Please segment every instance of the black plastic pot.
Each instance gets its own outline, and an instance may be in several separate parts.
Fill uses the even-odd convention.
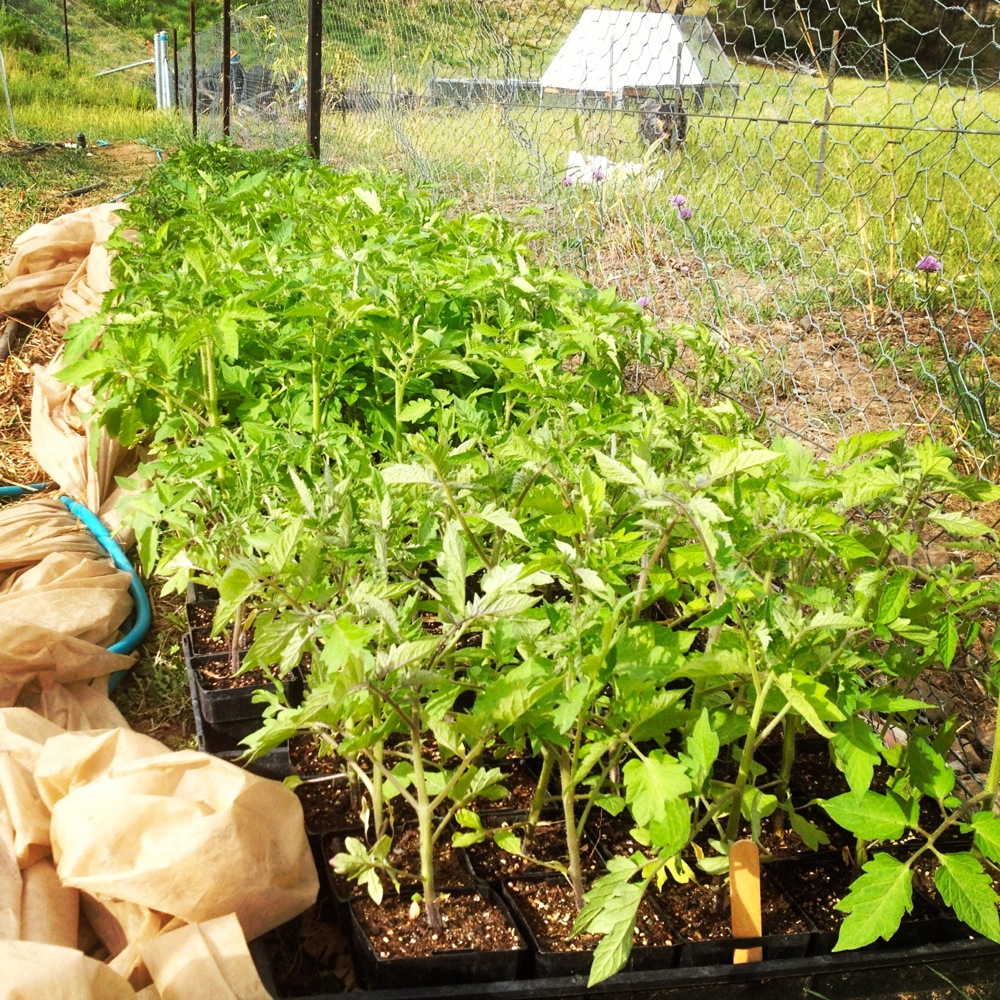
[[[287,746],[280,746],[251,761],[245,760],[245,749],[232,749],[233,741],[232,733],[224,729],[220,730],[205,721],[200,709],[194,672],[189,669],[188,673],[197,746],[199,750],[219,757],[244,768],[260,776],[282,781],[293,773]]]
[[[593,957],[593,950],[559,950],[551,948],[545,939],[536,934],[522,891],[540,883],[571,893],[570,885],[560,876],[542,876],[505,880],[501,884],[501,895],[510,908],[531,950],[532,976],[540,979],[568,976],[588,976]],[[633,946],[625,971],[637,971],[672,968],[681,953],[679,937],[663,916],[656,911],[670,933],[674,943],[661,946]],[[647,898],[646,904],[657,909]]]
[[[276,691],[276,686],[272,683],[214,690],[206,688],[199,670],[200,666],[226,660],[226,654],[192,655],[190,633],[182,635],[182,650],[193,688],[193,703],[204,721],[206,733],[213,752],[225,750],[238,750],[241,741],[260,726],[263,715],[263,704],[254,701],[254,695],[261,690]],[[296,673],[283,680],[286,697],[291,704],[297,704],[302,697],[303,683],[301,676]]]
[[[831,893],[837,900],[847,894],[851,881],[858,876],[845,866],[841,858],[825,856],[817,859],[792,859],[775,861],[767,871],[784,893],[817,926],[809,946],[809,954],[815,955],[830,952],[836,944],[840,924],[847,915],[835,909],[822,892],[817,891],[817,881],[831,880]],[[898,931],[888,942],[878,941],[871,948],[916,948],[941,939],[948,924],[948,917],[930,900],[915,888],[912,895],[913,911],[904,917]]]
[[[451,985],[517,980],[526,973],[528,952],[516,923],[499,895],[486,886],[468,890],[454,890],[452,895],[477,893],[500,911],[517,933],[521,947],[504,951],[442,951],[426,957],[381,958],[376,952],[368,935],[359,921],[356,910],[357,900],[351,902],[349,909],[350,927],[359,975],[370,990],[405,988],[405,995],[412,995],[412,989],[429,988],[436,990]],[[399,905],[407,905],[407,897],[403,896]]]
[[[356,1000],[595,1000],[721,1000],[761,1000],[768,997],[783,1000],[814,1000],[817,996],[835,1000],[853,1000],[925,993],[951,984],[960,996],[963,986],[976,989],[969,995],[1000,996],[1000,945],[980,938],[927,944],[919,948],[875,949],[739,965],[677,967],[666,970],[623,972],[588,989],[581,977],[427,985],[414,983],[396,988],[372,988],[351,993]],[[342,994],[318,994],[312,1000],[341,1000]],[[285,1000],[307,1000],[302,994]]]
[[[361,836],[363,831],[360,818],[350,805],[350,794],[347,775],[340,774],[305,780],[296,786],[295,791],[303,805],[305,816],[305,826],[307,834],[320,836],[330,834]]]

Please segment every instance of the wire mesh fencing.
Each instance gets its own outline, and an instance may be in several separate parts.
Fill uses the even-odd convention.
[[[995,4],[930,0],[770,3],[759,0],[719,0],[711,5],[560,0],[425,0],[419,3],[348,0],[325,6],[323,25],[323,158],[344,167],[399,171],[471,206],[532,214],[551,254],[598,283],[646,300],[659,318],[709,322],[732,344],[754,348],[761,365],[746,364],[739,395],[775,422],[824,448],[848,432],[895,427],[950,440],[974,464],[988,468],[1000,452],[1000,357],[996,347],[1000,278],[1000,48]],[[240,141],[276,145],[304,142],[306,5],[287,1],[240,9],[233,19],[233,136]],[[198,38],[198,96],[208,134],[219,130],[221,31]]]

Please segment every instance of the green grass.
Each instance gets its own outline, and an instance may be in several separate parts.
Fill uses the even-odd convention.
[[[434,109],[404,116],[368,115],[331,116],[326,125],[324,154],[339,163],[397,170],[438,183],[444,192],[487,205],[537,203],[552,231],[583,226],[591,240],[604,235],[635,244],[641,252],[684,253],[688,242],[668,199],[682,191],[695,209],[705,253],[717,264],[774,279],[779,296],[791,310],[797,302],[825,301],[829,307],[892,302],[903,309],[920,305],[922,286],[910,282],[914,262],[930,251],[945,259],[948,291],[960,306],[1000,307],[1000,256],[994,252],[1000,225],[1000,136],[932,131],[956,126],[1000,133],[1000,93],[975,94],[894,80],[888,97],[881,81],[838,80],[822,178],[817,190],[817,159],[824,94],[822,80],[744,73],[744,97],[731,111],[740,118],[693,114],[684,154],[662,154],[651,166],[665,173],[662,186],[646,194],[633,185],[602,193],[560,187],[566,152],[575,148],[621,161],[642,159],[634,116],[621,112],[522,107],[503,114],[498,108]],[[858,128],[858,123],[880,122],[893,128]]]

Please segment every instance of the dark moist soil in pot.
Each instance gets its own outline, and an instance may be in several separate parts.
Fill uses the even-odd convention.
[[[542,823],[538,824],[533,844],[530,850],[532,860],[500,849],[492,839],[467,847],[466,851],[475,873],[481,879],[498,879],[533,873],[545,873],[553,870],[540,863],[546,861],[558,861],[566,865],[566,843],[563,823]],[[594,844],[585,840],[581,846],[583,872],[587,874],[603,872],[604,864]],[[523,841],[524,833],[522,828],[518,832]]]
[[[356,900],[352,905],[360,925],[371,941],[376,954],[382,959],[425,957],[444,951],[470,950],[491,951],[510,951],[522,947],[519,936],[509,922],[505,911],[477,892],[439,899],[438,903],[443,925],[443,931],[435,931],[428,925],[423,904],[418,903],[411,913],[411,898],[406,896],[384,898],[380,906],[367,897]]]
[[[684,885],[674,885],[655,898],[657,903],[669,920],[685,938],[695,942],[728,938],[732,936],[730,902],[728,888],[704,884],[689,883]],[[761,899],[762,927],[764,935],[784,935],[810,932],[810,928],[778,886],[765,876],[761,881]]]
[[[214,619],[215,605],[203,604],[197,605],[189,605],[187,615],[189,626],[191,629],[202,628],[210,628]]]
[[[540,880],[512,881],[505,883],[507,890],[516,901],[520,911],[542,948],[548,951],[593,951],[601,939],[599,934],[582,934],[571,939],[570,934],[578,913],[571,885],[564,880]],[[668,946],[674,943],[670,929],[648,899],[644,899],[638,910],[633,940],[634,946]]]
[[[255,670],[244,673],[238,673],[228,658],[221,658],[216,661],[206,664],[202,664],[197,667],[198,672],[203,688],[210,691],[260,687],[267,685],[271,680],[260,670]]]
[[[305,828],[310,832],[320,832],[330,830],[342,830],[361,827],[361,816],[351,802],[350,789],[346,781],[321,780],[305,782],[297,786],[294,790],[303,808]]]
[[[347,936],[338,923],[323,919],[317,904],[304,913],[267,934],[264,939],[264,944],[274,972],[275,983],[280,997],[292,997],[347,993],[357,989],[357,979]]]
[[[191,652],[195,655],[208,655],[224,653],[229,653],[231,649],[231,635],[226,631],[212,637],[210,628],[195,628],[190,631]],[[252,642],[252,628],[248,628],[240,635],[239,650],[246,650]]]
[[[637,851],[645,853],[645,849],[630,835],[635,824],[627,810],[616,816],[599,809],[594,809],[587,819],[586,830],[588,837],[594,842],[600,845],[602,852],[609,856],[622,856],[627,857]]]
[[[529,762],[525,760],[491,766],[499,766],[503,773],[501,783],[508,793],[500,799],[490,800],[483,799],[477,808],[481,814],[498,811],[517,810],[528,810],[531,805],[537,785],[538,779]]]
[[[289,755],[293,768],[298,775],[310,777],[346,773],[347,765],[343,758],[336,754],[322,752],[323,742],[320,737],[312,733],[300,733],[289,739]]]
[[[835,905],[849,893],[851,884],[861,873],[853,868],[839,863],[829,863],[810,866],[794,864],[779,874],[781,888],[822,931],[834,931],[838,929],[846,916],[844,912],[834,909]],[[913,910],[903,921],[917,921],[931,919],[937,915],[933,907],[921,896],[913,894]]]

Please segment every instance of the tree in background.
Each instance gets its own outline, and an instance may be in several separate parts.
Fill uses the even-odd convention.
[[[714,16],[725,29],[725,38],[739,53],[790,57],[804,63],[811,62],[813,51],[830,50],[834,30],[841,32],[841,46],[882,49],[883,35],[892,61],[904,73],[948,71],[995,68],[999,62],[997,5],[975,0],[791,0],[718,0]]]

